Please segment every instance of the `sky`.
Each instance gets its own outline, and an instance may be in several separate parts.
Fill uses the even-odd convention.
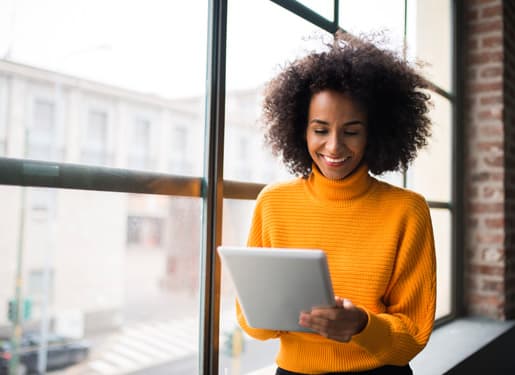
[[[184,97],[203,94],[205,88],[207,32],[207,0],[0,0],[0,57],[32,65],[163,97]],[[317,28],[267,0],[229,0],[227,54],[227,89],[255,88],[271,77],[286,62],[314,47],[313,43],[305,40],[315,35],[323,35]],[[404,0],[341,0],[342,15],[339,20],[350,30],[368,30],[384,25],[392,31],[392,38],[398,42],[402,27]],[[324,15],[329,15],[332,8],[332,0],[304,0],[303,3],[314,8]],[[369,13],[370,6],[379,11]]]

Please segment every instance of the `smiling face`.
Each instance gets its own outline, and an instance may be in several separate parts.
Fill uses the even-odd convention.
[[[367,130],[366,125],[367,117],[364,111],[349,95],[330,90],[324,90],[313,95],[310,102],[308,116],[308,123],[306,131],[306,138],[309,154],[323,175],[330,179],[343,179],[354,171],[364,157],[367,139]]]

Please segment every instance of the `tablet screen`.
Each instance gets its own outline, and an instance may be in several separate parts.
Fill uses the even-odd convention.
[[[291,249],[220,246],[218,250],[222,263],[222,270],[228,272],[234,284],[239,302],[250,327],[289,331],[312,331],[299,325],[298,320],[301,311],[308,311],[317,306],[334,306],[334,296],[325,253],[318,249]]]

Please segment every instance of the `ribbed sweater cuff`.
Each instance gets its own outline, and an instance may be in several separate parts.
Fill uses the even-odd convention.
[[[371,313],[365,309],[362,309],[368,314],[368,322],[365,328],[358,334],[353,336],[352,341],[363,348],[376,358],[380,358],[383,351],[387,351],[390,350],[390,346],[389,342],[391,341],[390,333],[391,331],[388,322],[383,319],[379,316]]]

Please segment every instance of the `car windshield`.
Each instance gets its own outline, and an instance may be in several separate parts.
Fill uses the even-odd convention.
[[[66,339],[63,337],[51,334],[49,334],[46,338],[47,344],[50,345],[54,345],[61,344],[66,342]],[[41,335],[31,334],[29,335],[28,335],[24,338],[30,346],[31,345],[40,345],[42,341]]]

